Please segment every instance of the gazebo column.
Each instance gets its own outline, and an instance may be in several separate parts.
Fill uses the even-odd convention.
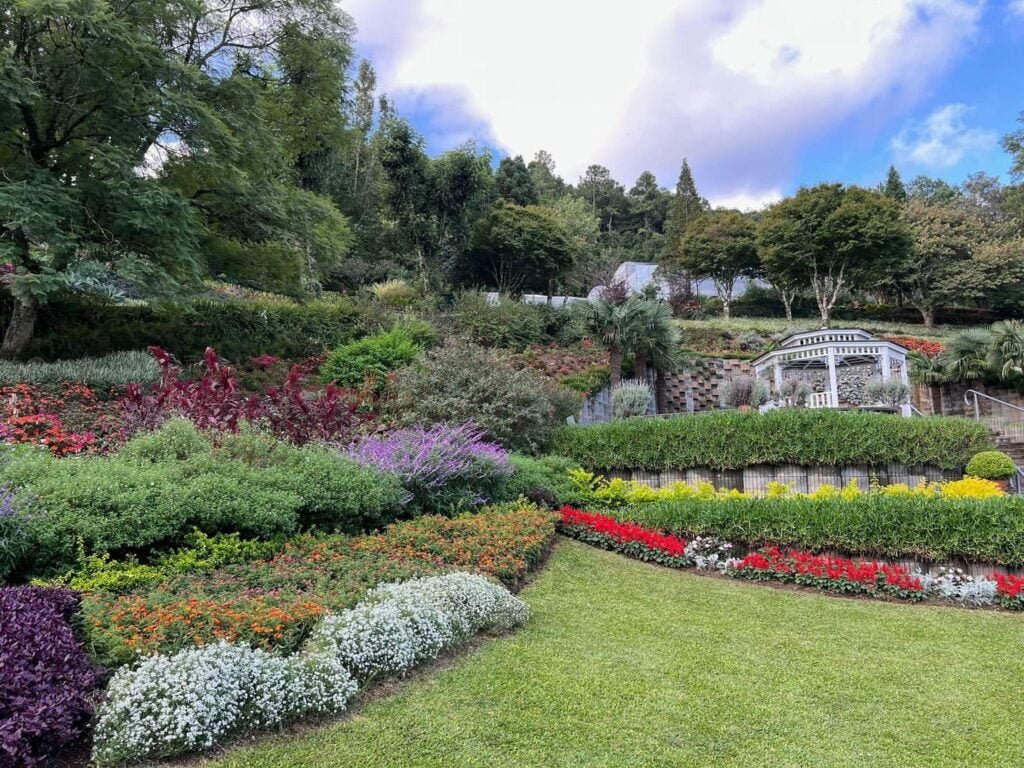
[[[827,352],[827,361],[829,382],[830,394],[830,407],[837,408],[839,404],[838,399],[838,387],[835,352],[834,348],[830,345]]]
[[[774,368],[774,375],[776,391],[775,393],[777,398],[778,398],[781,392],[783,381],[783,367],[781,361],[776,361]]]
[[[881,353],[881,378],[883,382],[888,381],[891,377],[891,364],[890,351],[888,347],[884,346]]]

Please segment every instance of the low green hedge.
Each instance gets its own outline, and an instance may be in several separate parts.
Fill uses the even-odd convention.
[[[236,363],[264,354],[293,359],[314,355],[343,344],[358,336],[357,311],[352,303],[344,300],[326,302],[292,303],[281,301],[202,298],[184,301],[129,304],[118,304],[96,298],[71,296],[52,301],[41,310],[35,334],[27,356],[52,360],[106,355],[112,352],[160,346],[187,363],[199,360],[207,346],[214,346],[223,357]],[[0,302],[0,313],[5,321],[9,311],[8,303]]]
[[[57,458],[38,448],[13,450],[0,466],[0,483],[9,483],[34,497],[25,522],[14,535],[23,536],[20,559],[12,566],[15,577],[44,576],[69,569],[77,559],[80,541],[85,553],[145,553],[152,548],[180,545],[194,529],[209,534],[237,532],[244,536],[268,537],[312,527],[354,535],[390,523],[400,515],[405,494],[396,478],[362,467],[324,448],[298,448],[280,442],[267,449],[261,438],[227,438],[216,449],[187,422],[174,421],[156,433],[141,436],[117,456]]]
[[[932,465],[949,470],[964,466],[975,453],[991,447],[986,426],[963,418],[929,417],[902,418],[886,414],[800,409],[791,409],[760,414],[729,411],[661,419],[640,418],[602,424],[561,427],[551,443],[551,451],[571,459],[590,469],[634,469],[657,471],[703,467],[724,470],[762,464],[831,465]]]
[[[876,495],[851,500],[771,499],[690,500],[652,503],[610,511],[615,517],[686,536],[713,535],[754,546],[770,543],[810,550],[832,549],[852,554],[891,557],[951,558],[1016,566],[1024,565],[1024,500],[1013,497],[978,500]]]

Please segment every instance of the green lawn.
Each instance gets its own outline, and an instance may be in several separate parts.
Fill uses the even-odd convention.
[[[1024,669],[1024,617],[999,613],[854,601],[713,579],[662,569],[562,540],[546,571],[523,593],[535,613],[524,631],[489,643],[451,668],[410,684],[395,696],[374,702],[345,722],[236,749],[203,766],[380,766],[488,766],[829,766],[1015,766],[1024,760],[1024,731],[1017,721]]]

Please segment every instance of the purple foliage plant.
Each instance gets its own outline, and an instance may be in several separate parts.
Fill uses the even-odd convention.
[[[36,766],[79,737],[88,723],[103,671],[93,666],[85,649],[75,636],[71,623],[80,606],[78,594],[67,590],[39,587],[0,587],[0,690],[0,765]]]

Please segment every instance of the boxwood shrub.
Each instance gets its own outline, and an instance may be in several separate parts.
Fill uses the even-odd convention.
[[[70,568],[76,561],[79,541],[86,553],[147,553],[151,548],[179,545],[193,529],[208,534],[238,532],[244,536],[267,537],[312,527],[352,534],[379,527],[397,518],[404,493],[397,479],[340,457],[325,448],[300,448],[279,442],[273,451],[253,456],[216,449],[188,423],[176,420],[157,433],[142,436],[117,456],[56,459],[43,450],[19,450],[0,467],[0,479],[35,497],[20,533],[25,537],[20,560],[14,566],[15,575],[23,577],[49,574]],[[193,429],[189,440],[182,435]],[[160,448],[162,439],[170,446]]]
[[[635,469],[657,471],[704,467],[725,470],[763,464],[830,465],[932,465],[949,470],[964,466],[974,454],[991,446],[986,426],[963,418],[933,417],[902,418],[886,414],[797,409],[765,413],[720,412],[663,419],[634,419],[601,424],[563,427],[556,431],[551,446],[552,452],[570,458],[590,469]]]
[[[855,499],[767,499],[689,500],[650,503],[609,512],[617,517],[689,537],[709,534],[755,546],[768,543],[813,550],[832,549],[851,554],[932,559],[961,559],[1014,566],[1024,565],[1024,499],[1005,497],[986,499],[938,499],[921,496],[890,496],[883,494],[868,494]]]

